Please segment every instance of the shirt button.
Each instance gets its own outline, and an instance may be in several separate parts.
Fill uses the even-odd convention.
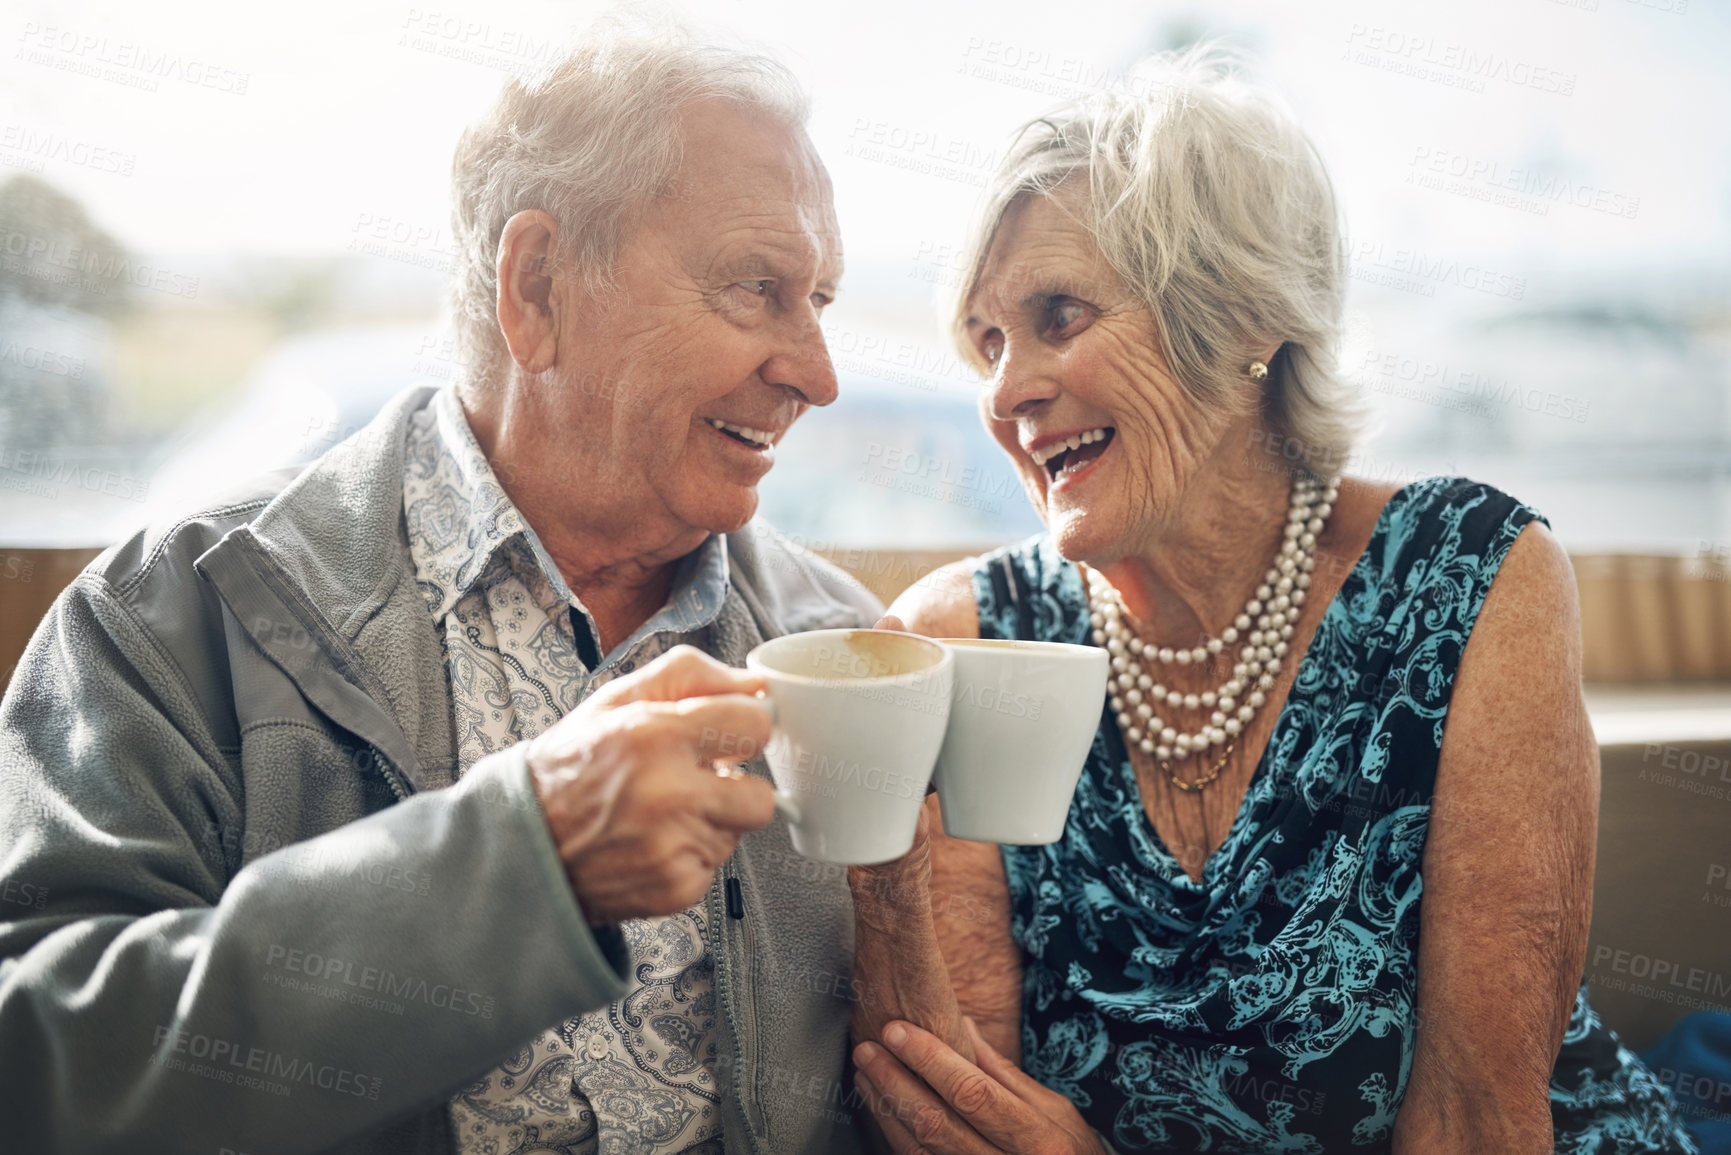
[[[598,1061],[606,1057],[610,1051],[609,1045],[605,1038],[599,1033],[593,1033],[589,1037],[585,1047],[585,1052],[590,1060]]]

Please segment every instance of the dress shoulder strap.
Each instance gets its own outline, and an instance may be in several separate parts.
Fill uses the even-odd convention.
[[[1461,477],[1438,477],[1415,483],[1398,492],[1385,508],[1365,558],[1374,604],[1388,627],[1399,627],[1399,634],[1413,645],[1438,632],[1456,632],[1463,647],[1502,562],[1522,530],[1534,520],[1549,524],[1538,511],[1491,485]]]
[[[1079,568],[1059,555],[1048,534],[1043,533],[978,557],[972,575],[982,638],[1061,641],[1085,644],[1089,637],[1088,606]]]

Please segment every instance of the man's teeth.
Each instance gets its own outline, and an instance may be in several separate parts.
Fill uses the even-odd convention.
[[[1036,464],[1043,467],[1047,461],[1061,453],[1076,450],[1082,446],[1105,440],[1111,427],[1100,427],[1077,435],[1073,435],[1063,442],[1054,442],[1035,450],[1029,452]]]
[[[716,429],[733,433],[760,446],[767,446],[773,442],[775,434],[771,432],[732,424],[715,419],[705,419]]]

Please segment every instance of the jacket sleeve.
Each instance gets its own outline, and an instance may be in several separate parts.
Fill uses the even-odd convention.
[[[241,822],[241,785],[231,750],[220,749],[178,667],[101,577],[88,573],[63,594],[31,642],[0,708],[0,1112],[8,1148],[21,1151],[322,1150],[432,1107],[548,1025],[621,998],[627,988],[621,939],[591,932],[576,903],[536,801],[520,746],[477,762],[455,787],[428,793],[260,858],[229,876],[221,849],[202,831]],[[434,879],[434,900],[406,903],[390,885],[356,885],[356,863],[383,879]]]

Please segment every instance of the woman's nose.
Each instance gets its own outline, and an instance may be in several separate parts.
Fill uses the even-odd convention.
[[[1016,356],[1007,345],[1000,356],[993,375],[987,383],[989,412],[995,420],[1015,420],[1043,402],[1055,399],[1059,391],[1057,380],[1045,366],[1039,365],[1027,356]]]

